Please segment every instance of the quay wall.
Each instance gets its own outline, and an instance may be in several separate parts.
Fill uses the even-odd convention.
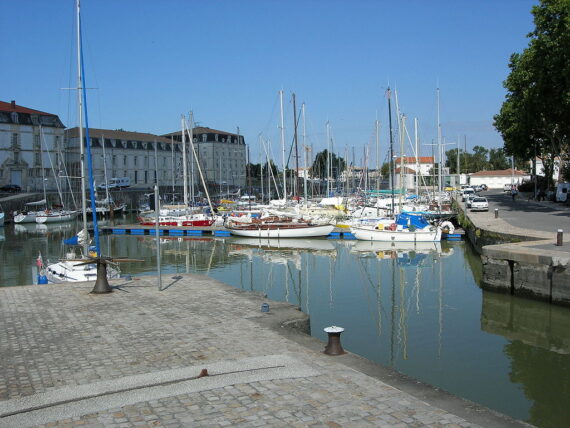
[[[483,279],[482,288],[493,291],[535,299],[559,305],[570,306],[570,253],[565,251],[551,250],[547,248],[553,245],[553,238],[543,233],[531,233],[525,230],[509,226],[499,219],[495,222],[487,216],[486,221],[481,221],[466,210],[461,203],[455,202],[458,213],[458,221],[464,229],[468,238],[480,255],[483,263]]]

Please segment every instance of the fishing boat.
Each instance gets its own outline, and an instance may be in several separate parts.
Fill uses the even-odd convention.
[[[400,242],[436,242],[441,240],[442,229],[438,226],[434,226],[429,223],[423,215],[414,213],[403,213],[396,216],[395,222],[385,226],[382,222],[374,226],[354,226],[349,229],[358,240],[373,241]]]

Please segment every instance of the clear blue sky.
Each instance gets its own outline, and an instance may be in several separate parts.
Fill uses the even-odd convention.
[[[440,86],[442,132],[448,142],[466,134],[468,151],[475,145],[500,148],[503,142],[492,126],[492,116],[498,112],[505,94],[502,83],[508,73],[508,56],[527,47],[527,34],[534,28],[530,9],[538,1],[520,0],[408,0],[376,1],[298,0],[201,0],[82,0],[87,86],[98,88],[89,91],[90,126],[162,134],[179,129],[180,115],[192,109],[200,125],[235,132],[237,125],[251,147],[252,161],[259,161],[258,133],[272,139],[273,153],[278,154],[279,123],[278,90],[284,89],[287,141],[291,140],[293,127],[291,93],[296,92],[298,104],[306,103],[308,144],[313,144],[315,153],[326,147],[325,122],[330,121],[337,151],[342,155],[355,147],[356,163],[360,165],[364,146],[373,142],[376,115],[381,122],[381,160],[385,159],[387,146],[387,107],[384,92],[388,84],[398,91],[399,102],[412,133],[414,116],[419,119],[421,140],[426,144],[436,137],[436,86]],[[76,126],[75,94],[60,88],[75,86],[75,38],[74,0],[0,0],[0,52],[2,60],[0,101],[15,100],[20,105],[58,114],[67,127]],[[431,154],[431,148],[424,145],[421,154]]]

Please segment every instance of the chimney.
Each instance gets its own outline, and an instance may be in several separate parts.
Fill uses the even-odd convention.
[[[12,110],[15,110],[16,108],[16,104],[15,100],[12,100],[11,102],[11,106]]]

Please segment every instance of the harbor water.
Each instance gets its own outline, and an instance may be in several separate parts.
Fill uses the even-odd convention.
[[[172,277],[180,273],[197,273],[207,275],[241,289],[264,293],[269,300],[285,301],[298,306],[309,315],[312,335],[326,341],[325,326],[343,326],[342,344],[345,349],[427,383],[506,414],[542,427],[567,426],[570,420],[570,320],[570,309],[484,291],[480,287],[482,268],[480,259],[467,242],[452,242],[392,245],[344,239],[264,240],[204,235],[199,237],[161,237],[163,287],[173,282]],[[33,282],[35,261],[41,251],[44,260],[55,260],[65,254],[61,239],[71,237],[78,229],[77,223],[47,225],[8,225],[0,230],[0,286],[28,285]],[[156,238],[150,236],[104,235],[101,239],[103,254],[119,257],[140,258],[146,262],[122,264],[121,273],[135,276],[156,274]]]

